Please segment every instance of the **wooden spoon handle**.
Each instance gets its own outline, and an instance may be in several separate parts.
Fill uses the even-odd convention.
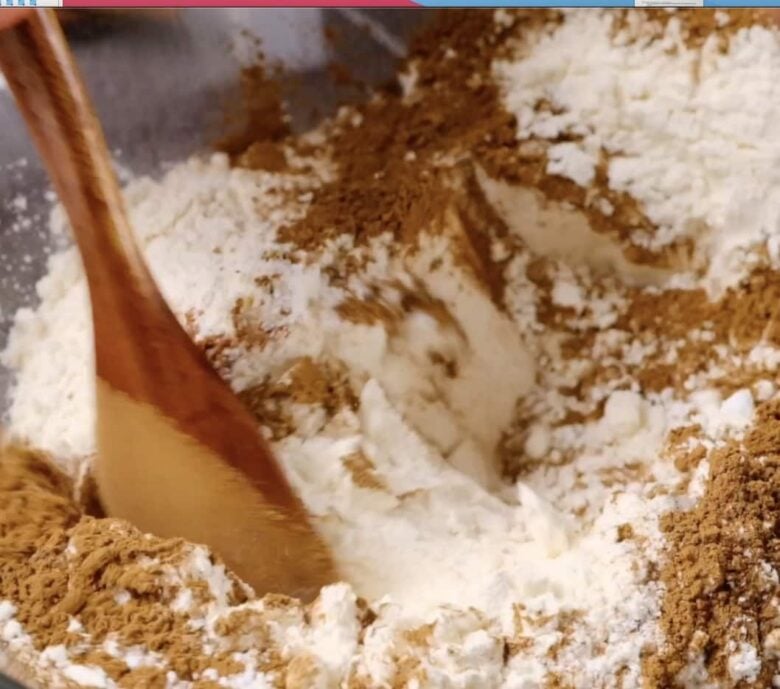
[[[255,420],[231,392],[178,323],[158,291],[133,238],[99,122],[94,113],[70,51],[53,11],[34,12],[28,19],[0,33],[0,66],[23,114],[69,218],[79,246],[89,285],[94,326],[97,375],[100,379],[139,402],[150,404],[176,423],[181,431],[208,446],[251,480],[271,503],[300,515],[304,511],[259,433]]]
[[[90,104],[86,91],[54,12],[50,10],[39,10],[13,28],[0,33],[0,64],[72,225],[85,267],[93,305],[97,345],[112,340],[101,337],[100,330],[106,324],[104,315],[114,309],[116,270],[122,271],[136,285],[153,285],[133,238],[126,216],[118,184],[110,160],[102,130]],[[99,370],[105,357],[105,352],[98,352]]]

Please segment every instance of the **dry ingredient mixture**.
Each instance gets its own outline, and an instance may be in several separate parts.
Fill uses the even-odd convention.
[[[10,408],[10,432],[33,449],[6,449],[0,465],[0,638],[7,654],[48,683],[90,687],[344,689],[443,687],[528,689],[780,687],[780,400],[776,379],[780,341],[780,35],[755,11],[498,11],[447,12],[414,44],[396,85],[299,138],[271,126],[272,136],[209,158],[183,162],[158,181],[138,178],[125,190],[132,221],[160,287],[185,326],[257,416],[349,581],[325,588],[311,606],[275,594],[257,597],[202,546],[141,534],[125,523],[100,517],[91,498],[89,468],[94,442],[89,310],[83,276],[74,248],[52,256],[36,310],[20,310],[3,360],[17,375]],[[54,212],[52,230],[65,232],[63,217]]]

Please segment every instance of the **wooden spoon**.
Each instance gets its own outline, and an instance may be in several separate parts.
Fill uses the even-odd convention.
[[[100,497],[109,515],[127,519],[141,529],[163,536],[182,536],[208,545],[260,593],[276,591],[311,599],[319,587],[337,578],[328,551],[309,523],[305,509],[292,490],[259,433],[258,424],[191,341],[161,297],[134,241],[100,126],[55,15],[50,11],[38,11],[0,35],[0,64],[69,217],[85,267],[93,315],[97,381],[97,428],[98,450],[95,469]]]

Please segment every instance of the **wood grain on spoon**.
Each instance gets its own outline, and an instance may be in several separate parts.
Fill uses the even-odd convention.
[[[96,474],[100,495],[109,514],[126,518],[145,530],[207,543],[260,592],[277,591],[309,597],[323,584],[334,580],[334,570],[327,550],[310,525],[304,509],[259,434],[256,421],[210,366],[202,352],[192,343],[160,295],[134,241],[100,127],[55,16],[50,11],[40,11],[0,35],[0,63],[70,219],[86,270],[94,323],[98,411],[98,451]]]

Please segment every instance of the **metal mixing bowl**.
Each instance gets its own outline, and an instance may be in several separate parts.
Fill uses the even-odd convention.
[[[242,32],[257,38],[269,63],[282,63],[290,77],[286,87],[286,98],[294,130],[304,130],[345,102],[366,96],[358,87],[338,83],[328,75],[333,62],[347,66],[354,77],[368,85],[391,79],[397,59],[402,56],[410,34],[430,15],[423,10],[283,9],[187,9],[165,18],[129,13],[85,13],[68,27],[69,36],[105,129],[108,141],[121,166],[134,174],[160,175],[170,164],[207,148],[221,130],[226,104],[236,97],[240,52],[232,49]],[[0,314],[0,350],[5,346],[12,316],[19,307],[35,304],[35,283],[44,273],[52,242],[46,227],[52,200],[44,173],[7,89],[0,91]],[[8,372],[0,369],[0,412],[5,408],[10,380]],[[16,682],[0,677],[0,689],[20,689]],[[244,36],[244,52],[257,50]],[[325,38],[326,26],[333,40]]]
[[[20,684],[7,675],[0,673],[0,689],[27,689],[22,685]]]

